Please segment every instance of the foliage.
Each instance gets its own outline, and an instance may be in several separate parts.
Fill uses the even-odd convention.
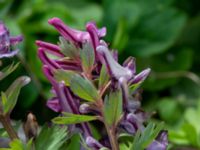
[[[111,1],[107,0],[100,0],[96,1],[86,0],[61,0],[57,1],[47,0],[37,0],[33,1],[17,0],[2,0],[0,3],[0,19],[4,21],[8,26],[12,34],[15,35],[19,33],[23,33],[25,40],[23,44],[19,45],[20,53],[15,60],[20,61],[20,64],[16,63],[9,63],[13,60],[1,60],[0,64],[1,66],[0,78],[1,82],[1,91],[5,91],[16,78],[25,74],[30,76],[33,80],[15,97],[20,99],[16,104],[12,117],[16,119],[22,118],[24,113],[28,110],[33,110],[41,124],[50,119],[52,112],[46,109],[41,109],[37,106],[43,106],[47,98],[51,97],[49,85],[41,70],[41,63],[37,57],[37,52],[35,44],[35,40],[40,38],[49,41],[55,41],[56,32],[47,25],[47,19],[56,16],[61,18],[70,26],[82,29],[87,21],[91,20],[95,21],[99,25],[107,26],[108,32],[106,39],[109,41],[111,48],[117,49],[120,55],[119,59],[121,63],[129,55],[136,56],[139,70],[151,66],[152,72],[148,79],[144,83],[143,103],[148,111],[157,110],[156,119],[164,120],[170,130],[176,128],[177,133],[169,132],[176,135],[169,139],[176,144],[185,144],[200,147],[197,141],[198,133],[193,121],[189,119],[185,121],[187,119],[182,120],[183,114],[192,113],[187,116],[196,116],[197,111],[193,109],[197,104],[197,102],[200,97],[199,92],[200,88],[199,69],[200,62],[198,52],[199,54],[200,19],[199,10],[200,2],[197,0],[192,1],[182,0],[167,0],[163,1],[155,0],[115,0]],[[106,69],[102,68],[100,77],[96,79],[93,85],[102,89],[108,84],[109,78],[106,72]],[[62,69],[55,73],[57,80],[62,78],[68,86],[71,80],[69,76],[73,76],[76,72],[64,73]],[[88,66],[92,62],[86,62],[85,72],[88,72]],[[84,95],[89,104],[93,98]],[[63,46],[66,41],[60,38],[59,44]],[[138,87],[135,85],[129,88],[134,92]],[[1,94],[1,99],[6,99],[6,92]],[[62,48],[66,55],[70,54]],[[192,131],[186,134],[186,129]],[[193,133],[193,138],[188,134]],[[199,121],[199,118],[193,120]],[[123,148],[127,147],[126,143]],[[11,73],[16,69],[15,73]],[[191,109],[195,111],[191,113]],[[97,94],[91,92],[90,94]]]

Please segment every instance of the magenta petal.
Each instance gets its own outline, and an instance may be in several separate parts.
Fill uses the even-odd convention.
[[[88,32],[90,35],[91,40],[93,47],[95,51],[95,55],[96,53],[96,47],[99,45],[100,41],[99,43],[99,38],[100,36],[98,34],[98,30],[95,24],[93,23],[88,23],[86,26],[86,28]]]
[[[106,35],[106,31],[107,32],[105,27],[104,27],[100,29],[99,28],[97,32],[99,37],[104,37]]]
[[[60,51],[60,47],[56,45],[50,43],[37,40],[36,43],[36,45],[42,48],[48,52],[55,55],[60,57],[64,57],[64,53],[63,55]]]
[[[9,31],[6,27],[3,22],[0,21],[0,36],[4,35],[5,34],[9,36]]]
[[[18,44],[18,43],[23,41],[23,36],[22,35],[18,35],[20,36],[10,37],[10,41],[11,45],[13,45]]]
[[[53,60],[52,60],[49,58],[48,57],[45,52],[45,49],[41,48],[39,48],[38,51],[38,55],[40,59],[44,64],[49,66],[53,68],[59,69],[61,67]]]
[[[7,58],[15,56],[19,51],[18,49],[16,50],[7,52],[7,53],[0,54],[0,58],[5,58],[6,57]]]
[[[61,110],[60,104],[58,98],[55,97],[53,98],[49,100],[48,100],[46,105],[51,109],[56,112],[60,112]]]
[[[59,18],[53,18],[48,21],[49,23],[49,24],[53,25],[66,40],[69,40],[74,42],[77,43],[82,42],[80,43],[87,41],[89,41],[90,37],[89,38],[89,33],[82,31],[75,30],[71,28],[70,28],[63,23]]]

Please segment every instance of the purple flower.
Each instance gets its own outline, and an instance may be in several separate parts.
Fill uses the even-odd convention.
[[[61,112],[61,107],[59,101],[60,100],[56,97],[54,97],[50,99],[47,101],[47,106],[51,109],[56,112]]]
[[[124,79],[130,83],[131,84],[135,84],[144,81],[149,74],[150,73],[150,69],[149,68],[143,71],[137,75],[135,75],[136,71],[135,63],[135,59],[132,57],[128,58],[124,63],[122,67],[115,59],[109,50],[107,46],[103,45],[101,45],[97,47],[97,51],[100,56],[101,54],[101,58],[100,60],[102,64],[105,64],[110,75],[110,76],[119,81]]]
[[[49,20],[49,24],[53,25],[57,29],[61,36],[59,45],[41,41],[35,41],[39,48],[38,49],[38,55],[43,64],[43,72],[52,85],[54,92],[54,97],[47,102],[47,106],[54,111],[59,112],[63,111],[75,114],[87,114],[99,116],[100,120],[104,117],[98,105],[105,105],[103,99],[108,93],[117,89],[122,92],[123,106],[123,113],[118,123],[115,128],[121,127],[129,133],[134,134],[139,130],[144,130],[144,122],[150,117],[140,109],[140,102],[133,99],[132,94],[148,76],[151,70],[148,68],[137,74],[136,69],[135,58],[130,57],[124,61],[123,65],[118,63],[118,51],[110,50],[107,43],[101,39],[106,33],[106,28],[98,29],[93,21],[86,24],[86,31],[81,31],[73,29],[64,24],[59,18],[53,18]],[[68,80],[67,77],[62,79],[62,77],[58,80],[54,74],[57,70],[67,72],[69,71],[78,74],[96,86],[96,82],[101,79],[100,75],[107,73],[109,76],[105,83],[105,87],[97,89],[101,97],[102,102],[99,103],[82,101],[83,99],[74,94],[70,84],[66,84],[61,80]],[[82,123],[77,125],[73,125],[73,128],[80,128],[85,138],[87,146],[95,150],[99,150],[107,144],[98,141],[92,137],[88,124],[89,123]],[[85,60],[81,57],[85,56],[80,54],[85,50],[82,45],[88,43],[91,45],[94,51],[91,56],[95,58],[92,64],[90,72],[84,72],[84,65],[83,61],[87,60],[87,56]],[[161,140],[163,136],[159,135],[154,142],[150,145],[148,150],[152,147],[158,147],[164,143]],[[108,142],[107,147],[111,147],[111,143]],[[102,69],[102,66],[106,66],[106,70]],[[47,54],[54,55],[51,57]],[[85,87],[82,85],[81,89]],[[117,128],[115,132],[118,132]]]
[[[77,45],[77,46],[81,46],[82,43],[86,42],[90,42],[92,44],[95,51],[95,55],[97,58],[96,49],[96,48],[99,44],[99,38],[104,37],[106,34],[106,28],[98,29],[97,28],[95,24],[96,23],[91,22],[87,23],[86,28],[87,32],[85,31],[81,31],[73,29],[67,26],[58,18],[53,18],[48,21],[49,23],[50,24],[54,26],[65,39],[70,41]]]
[[[0,21],[0,58],[11,57],[12,57],[17,54],[19,50],[18,49],[13,51],[11,51],[13,46],[17,44],[23,40],[23,37],[22,36],[10,37],[10,35],[9,31],[4,24]]]
[[[93,137],[89,136],[86,138],[86,143],[88,147],[92,148],[92,150],[99,150],[104,147],[104,146],[95,139]]]
[[[168,135],[167,131],[163,130],[165,131],[161,131],[154,141],[153,141],[147,149],[148,150],[166,150],[167,149],[168,141]]]

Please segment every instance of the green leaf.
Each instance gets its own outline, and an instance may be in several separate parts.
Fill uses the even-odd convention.
[[[105,97],[104,108],[104,116],[107,124],[111,126],[111,125],[116,124],[119,120],[122,114],[122,94],[120,90],[119,90],[117,91],[116,91],[109,93],[109,95]]]
[[[143,81],[140,82],[136,84],[132,84],[130,87],[129,85],[129,91],[130,93],[134,93],[141,85],[143,82]]]
[[[155,124],[151,122],[151,123],[148,124],[146,128],[145,128],[143,132],[139,131],[137,131],[137,132],[134,139],[131,149],[132,150],[143,150],[148,147],[149,144],[155,139],[158,134],[162,129],[163,127],[163,123],[161,123],[157,125],[155,125]]]
[[[103,88],[108,82],[109,80],[109,76],[105,66],[106,65],[102,65],[102,67],[100,73],[99,81],[98,86],[99,88]]]
[[[43,150],[45,148],[47,150],[60,150],[60,148],[66,140],[67,138],[67,127],[65,126],[60,127],[60,126],[53,125],[52,127],[47,127],[49,126],[45,125],[42,128],[42,129],[40,133],[36,139],[35,144],[35,149],[38,150]]]
[[[92,46],[89,42],[87,42],[83,44],[83,47],[80,53],[81,60],[83,69],[87,74],[89,72],[90,73],[94,64],[95,57],[94,50]]]
[[[86,122],[94,120],[95,120],[98,118],[95,116],[82,115],[67,113],[62,113],[65,115],[62,117],[57,117],[52,120],[54,123],[59,124],[68,124],[66,125],[71,124],[75,124],[79,123]]]
[[[99,99],[99,96],[97,90],[91,82],[87,79],[82,78],[80,75],[77,74],[75,75],[71,78],[70,85],[70,87],[74,94],[75,94],[81,98],[87,100],[87,101],[91,101],[93,102]]]
[[[184,123],[182,127],[182,128],[185,133],[185,137],[187,138],[191,145],[195,146],[196,147],[200,147],[200,142],[199,141],[200,137],[200,133],[198,133],[197,129],[192,124],[188,123]]]
[[[10,87],[9,87],[5,93],[6,94],[1,95],[4,97],[2,97],[3,101],[3,113],[6,114],[12,111],[12,110],[15,106],[17,102],[17,99],[19,95],[21,88],[30,82],[30,78],[26,76],[21,76],[23,77],[20,77],[14,81]]]
[[[60,44],[61,45],[59,45],[63,54],[64,54],[68,57],[73,58],[71,59],[75,59],[79,57],[79,50],[72,42],[68,41],[61,36],[60,38],[59,36]]]
[[[11,141],[9,145],[11,147],[7,150],[32,150],[32,139],[30,139],[27,143],[23,143],[22,141],[18,139],[13,139],[15,140]]]
[[[75,72],[68,70],[59,69],[54,71],[54,75],[55,79],[59,82],[64,81],[66,86],[69,86],[70,85],[70,81],[73,76],[73,75],[77,74]]]
[[[19,65],[19,63],[14,64],[13,62],[12,64],[8,66],[1,71],[0,72],[0,80],[4,79],[4,78],[14,71]]]

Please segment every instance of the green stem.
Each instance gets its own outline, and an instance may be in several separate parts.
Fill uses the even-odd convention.
[[[115,131],[114,127],[111,128],[104,122],[106,129],[106,130],[108,134],[109,139],[112,149],[113,150],[119,150],[119,148],[117,140]]]
[[[12,140],[17,139],[18,139],[18,135],[17,134],[11,125],[10,120],[7,116],[1,115],[0,116],[0,121],[2,124],[4,128],[7,132],[9,136]]]
[[[97,105],[99,106],[101,114],[103,118],[102,120],[105,126],[107,134],[108,134],[108,136],[111,146],[112,150],[119,150],[119,147],[117,139],[115,130],[115,126],[111,126],[111,127],[106,123],[105,118],[103,111],[103,106],[104,108],[103,104],[103,100],[101,99],[99,100]]]

